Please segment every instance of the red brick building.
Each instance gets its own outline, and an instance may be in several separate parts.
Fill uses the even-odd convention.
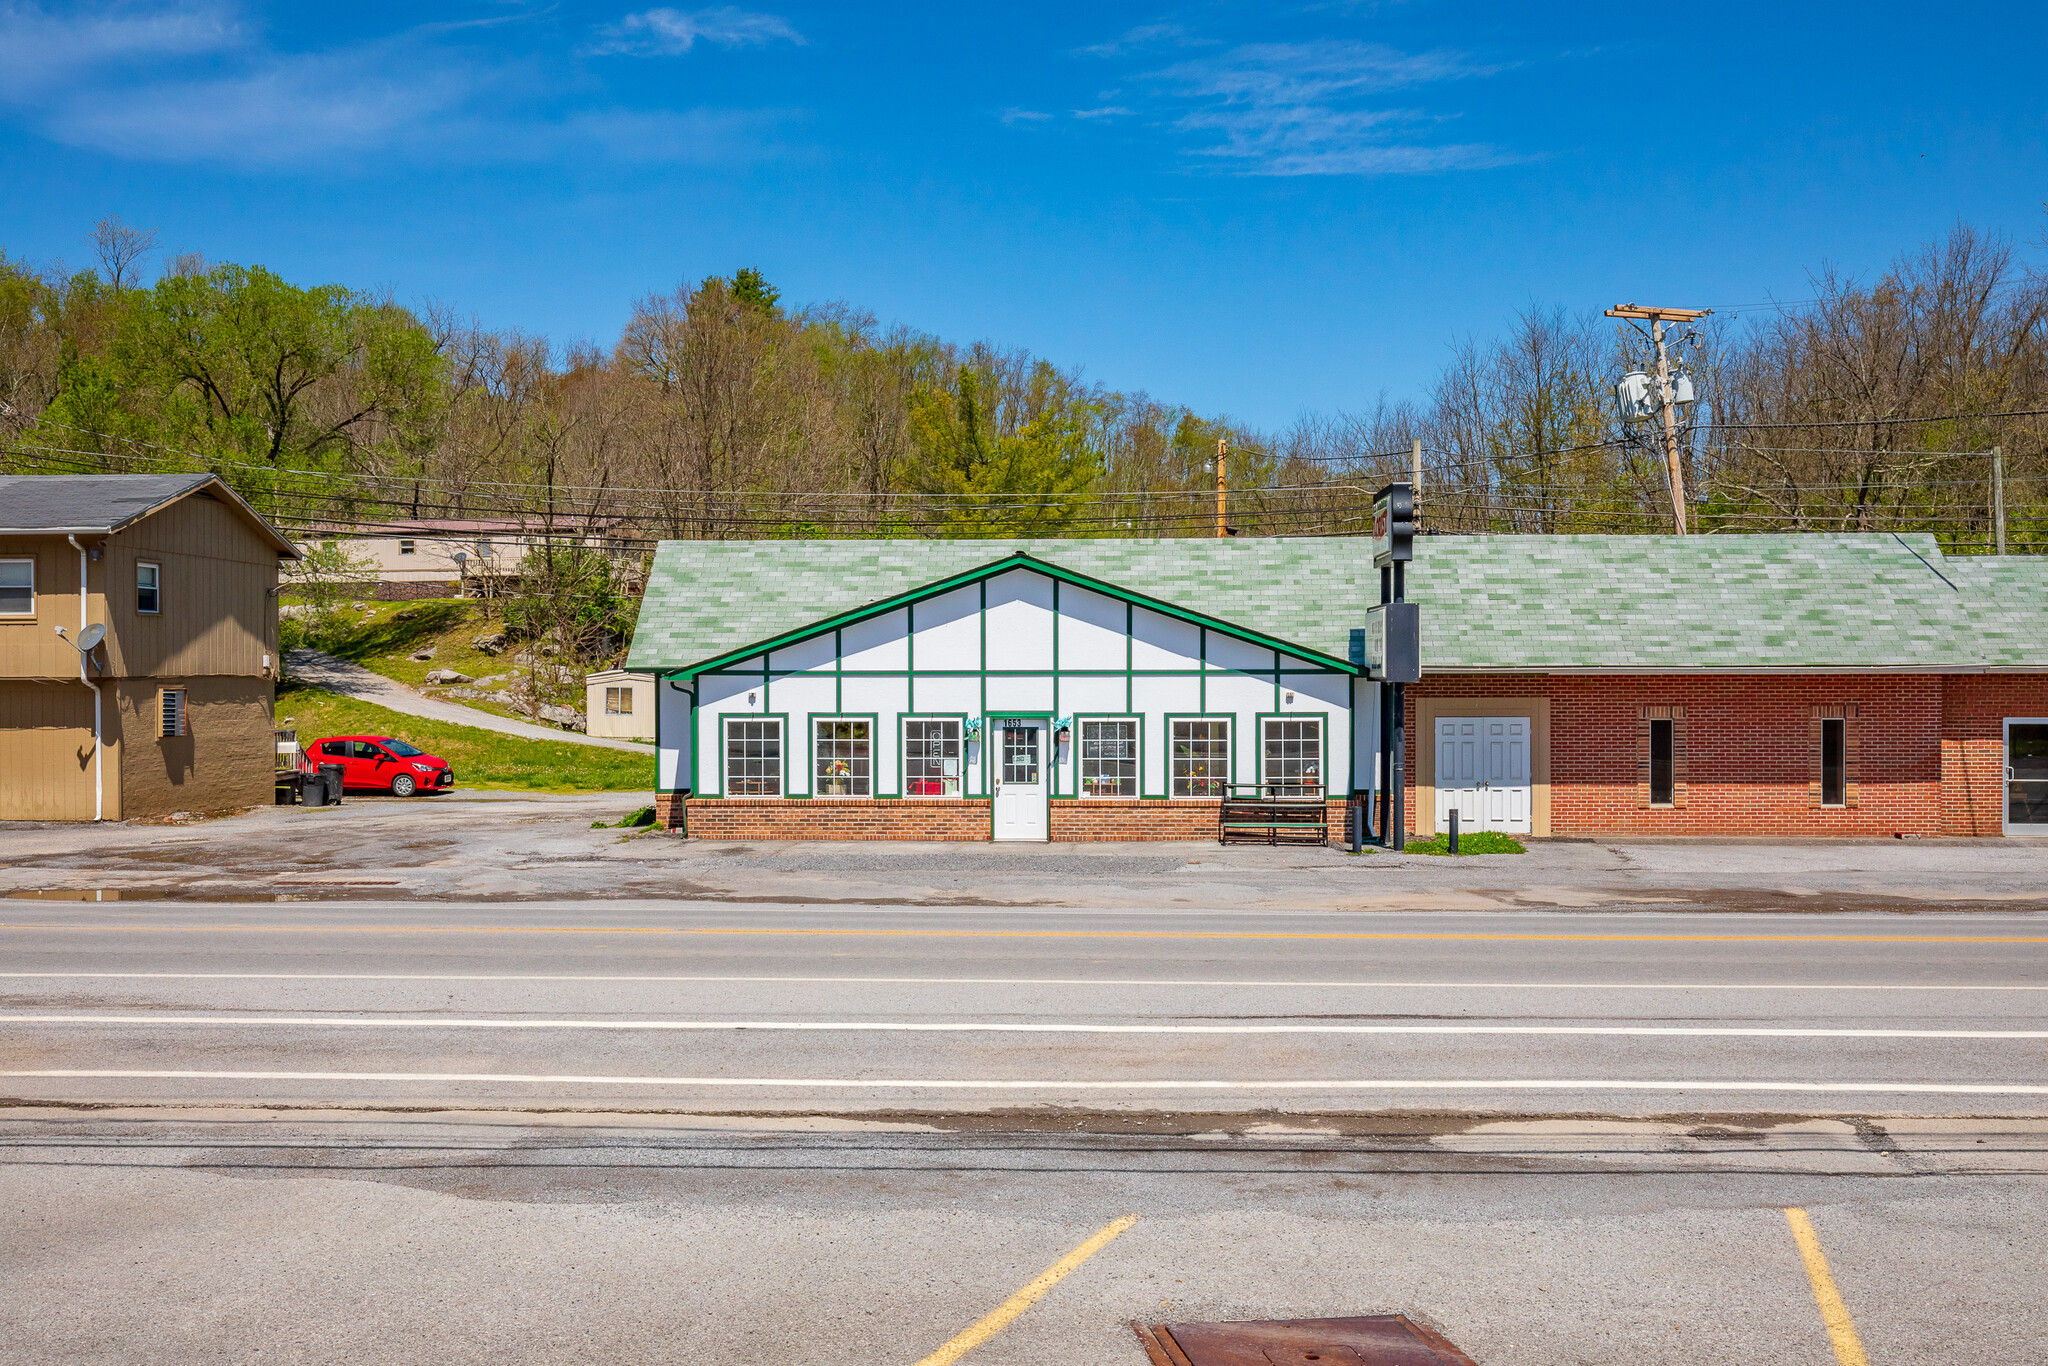
[[[1123,840],[1213,838],[1222,797],[1247,791],[1323,800],[1334,837],[1347,804],[1379,789],[1380,687],[1363,663],[1362,629],[1380,584],[1362,539],[665,543],[658,554],[627,667],[656,673],[661,819],[710,838]],[[1888,535],[1419,538],[1407,593],[1422,609],[1422,681],[1405,689],[1407,812],[1411,831],[1432,834],[1455,807],[1464,827],[1532,834],[2048,835],[2048,559],[1944,557],[1931,537]]]

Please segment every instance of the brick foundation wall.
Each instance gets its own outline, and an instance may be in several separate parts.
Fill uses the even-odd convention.
[[[1550,700],[1549,775],[1552,834],[1936,835],[1944,832],[1943,677],[1934,674],[1857,675],[1437,676],[1407,689],[1409,808],[1415,813],[1418,746],[1432,741],[1417,730],[1417,702],[1423,697],[1547,696]],[[1687,804],[1682,808],[1638,806],[1636,726],[1642,705],[1684,705],[1687,724]],[[1859,703],[1857,805],[1814,808],[1809,799],[1812,707],[1847,702]]]
[[[1941,735],[1941,765],[1943,784],[1942,833],[1960,836],[1999,836],[2002,832],[2006,793],[2004,782],[2004,720],[2008,717],[2048,717],[2048,674],[1953,675],[1944,679],[1943,725]]]
[[[1050,838],[1052,842],[1125,841],[1214,841],[1218,836],[1220,801],[1129,799],[1054,800],[1050,809]],[[1326,803],[1326,837],[1341,841],[1346,835],[1346,803],[1341,800]]]
[[[669,794],[666,810],[661,797],[657,798],[657,820],[673,828],[685,828],[690,836],[712,839],[849,841],[868,840],[988,841],[991,830],[991,804],[987,799],[931,800],[686,798],[681,801],[683,824],[676,823],[677,799]]]
[[[886,840],[989,841],[991,831],[991,804],[986,798],[939,801],[834,799],[816,800],[690,798],[684,794],[658,793],[655,798],[657,824],[708,839],[791,840]],[[1049,831],[1051,842],[1170,841],[1214,840],[1218,834],[1219,802],[1130,799],[1062,800],[1049,803]],[[1341,841],[1346,835],[1346,802],[1326,803],[1328,838]]]

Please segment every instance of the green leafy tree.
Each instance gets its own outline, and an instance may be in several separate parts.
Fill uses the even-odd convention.
[[[772,316],[778,313],[779,289],[769,284],[759,270],[749,267],[739,269],[733,277],[730,287],[731,298],[742,304]]]
[[[1034,389],[1020,406],[1027,412],[1007,434],[998,431],[997,397],[989,374],[973,366],[961,367],[949,390],[925,389],[911,399],[911,428],[923,459],[912,472],[922,492],[949,496],[939,529],[955,536],[1019,536],[1055,534],[1075,519],[1102,470],[1103,456],[1092,441],[1095,404],[1079,396],[1043,361],[1031,377]]]
[[[280,643],[285,650],[305,645],[318,649],[331,647],[352,624],[346,610],[348,603],[374,588],[379,572],[374,560],[353,554],[343,542],[331,539],[303,545],[301,559],[284,563],[283,574],[287,591],[298,600],[281,610]]]

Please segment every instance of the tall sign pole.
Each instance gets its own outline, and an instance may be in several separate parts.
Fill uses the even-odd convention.
[[[1650,308],[1629,303],[1606,310],[1606,316],[1650,322],[1657,361],[1657,381],[1667,461],[1668,476],[1676,533],[1683,536],[1689,531],[1674,403],[1674,394],[1664,328],[1667,321],[1692,322],[1709,315],[1713,310]]]
[[[1384,777],[1381,835],[1384,846],[1397,851],[1405,847],[1405,684],[1419,680],[1419,618],[1417,606],[1405,600],[1405,571],[1413,556],[1415,509],[1413,485],[1398,483],[1383,488],[1375,498],[1372,527],[1372,552],[1381,579],[1381,604],[1369,610],[1365,652],[1370,675],[1381,683],[1380,770]]]

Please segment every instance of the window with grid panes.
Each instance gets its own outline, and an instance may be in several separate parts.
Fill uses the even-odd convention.
[[[1138,795],[1138,722],[1134,720],[1085,720],[1080,723],[1081,741],[1079,769],[1081,795],[1099,797],[1134,797]]]
[[[1003,783],[1030,785],[1040,782],[1039,727],[1031,724],[1002,727],[1002,756],[1001,779]]]
[[[1173,721],[1171,741],[1171,795],[1178,797],[1227,797],[1230,778],[1230,721],[1223,719],[1192,719]]]
[[[726,796],[782,795],[783,736],[781,719],[729,719],[726,723]]]
[[[912,719],[904,721],[904,794],[911,797],[958,796],[961,790],[962,732],[960,721],[944,719]]]
[[[864,720],[822,720],[814,722],[814,796],[866,796],[872,795],[871,721]]]
[[[1270,718],[1264,721],[1264,747],[1261,781],[1270,796],[1316,796],[1322,794],[1322,718]]]

